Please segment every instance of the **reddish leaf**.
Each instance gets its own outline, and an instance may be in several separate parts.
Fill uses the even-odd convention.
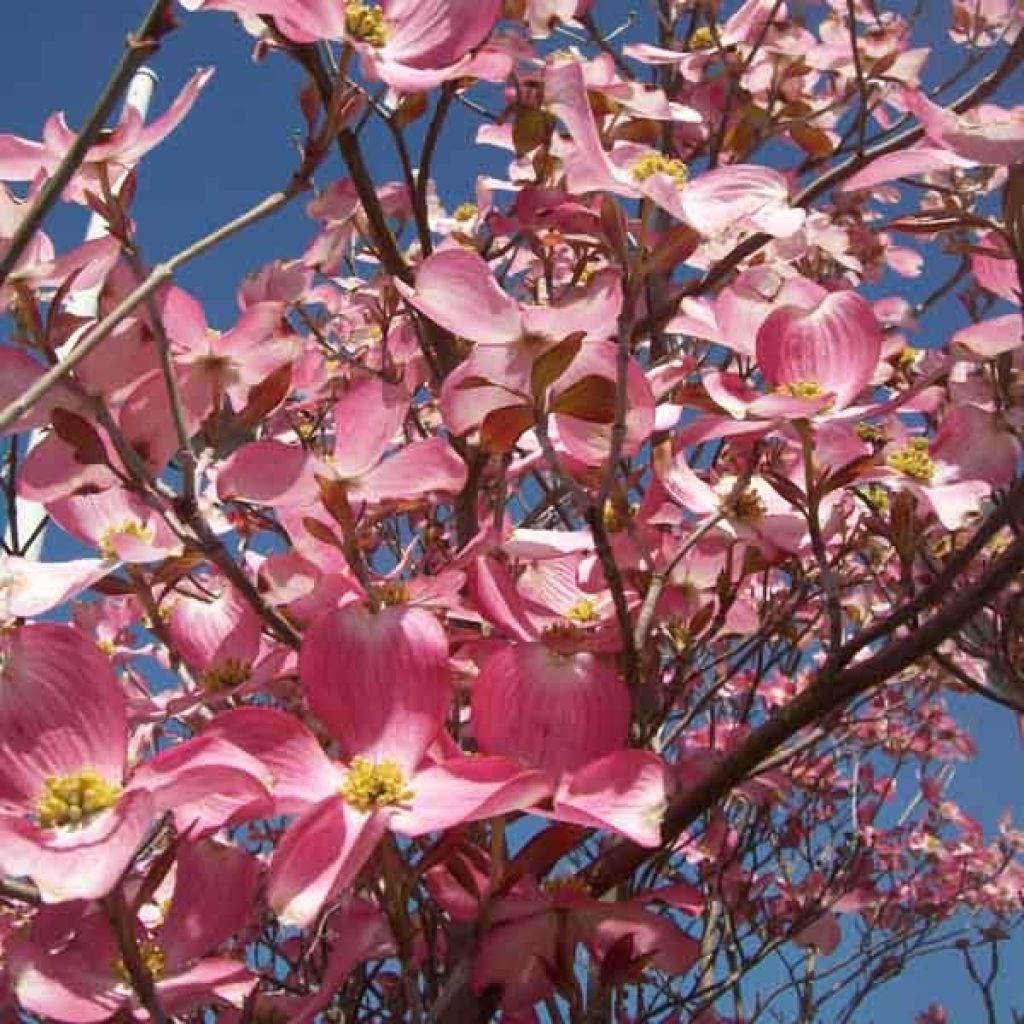
[[[615,418],[616,391],[615,382],[603,376],[587,376],[578,381],[562,392],[554,399],[550,407],[550,412],[563,414],[592,423],[613,423]]]

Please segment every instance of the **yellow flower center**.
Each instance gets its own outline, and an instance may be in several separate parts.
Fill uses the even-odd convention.
[[[354,0],[348,0],[345,5],[346,33],[353,39],[366,42],[375,47],[384,47],[389,35],[389,28],[385,20],[383,11],[377,7]]]
[[[915,438],[910,440],[904,448],[890,453],[886,457],[886,463],[889,467],[923,483],[930,483],[934,477],[936,470],[935,464],[928,453],[928,441],[923,438]]]
[[[544,880],[541,884],[542,891],[550,895],[567,894],[575,894],[583,896],[589,896],[589,889],[586,883],[577,876],[560,876]]]
[[[206,693],[214,693],[234,688],[249,679],[251,672],[251,663],[233,658],[228,658],[222,663],[207,670],[200,678],[200,686]]]
[[[867,421],[861,421],[855,428],[858,438],[869,443],[883,443],[886,438],[885,430],[879,425],[871,423]]]
[[[455,209],[453,216],[456,221],[464,223],[474,219],[478,213],[478,208],[474,203],[464,202]]]
[[[166,956],[164,952],[156,942],[149,940],[142,943],[139,950],[141,962],[151,977],[156,980],[162,977],[166,969]],[[118,958],[114,964],[114,970],[119,979],[123,984],[131,986],[132,982],[131,976],[122,958]]]
[[[731,502],[730,511],[734,518],[742,522],[758,522],[764,519],[767,511],[764,501],[758,492],[752,488],[747,488]]]
[[[543,628],[541,636],[543,640],[558,642],[575,641],[581,638],[582,632],[575,623],[568,620],[555,622]]]
[[[44,792],[37,802],[36,811],[39,826],[46,829],[64,826],[80,827],[86,824],[99,813],[115,804],[121,792],[120,786],[106,779],[93,769],[85,769],[73,775],[48,777],[44,783]]]
[[[688,180],[688,171],[685,163],[677,159],[668,157],[663,154],[655,152],[646,155],[634,164],[631,171],[633,179],[639,183],[643,183],[656,174],[666,174],[674,180],[679,187],[685,186]]]
[[[114,542],[119,537],[132,537],[147,543],[151,543],[155,536],[154,530],[146,527],[138,520],[126,520],[118,525],[109,527],[102,534],[98,544],[101,555],[105,558],[117,558],[117,553]]]
[[[374,762],[364,757],[355,757],[352,761],[340,792],[348,804],[365,813],[381,807],[398,805],[409,802],[414,795],[400,766],[392,761]]]
[[[596,603],[593,599],[587,598],[582,599],[566,612],[566,617],[575,623],[584,624],[595,622],[599,617]]]
[[[714,44],[714,37],[710,27],[706,25],[702,25],[695,29],[689,39],[689,50],[701,50],[711,48]]]
[[[890,507],[890,501],[888,492],[885,487],[877,483],[869,483],[863,488],[861,493],[870,506],[877,512],[884,513],[888,511]]]
[[[780,385],[776,390],[777,393],[799,398],[816,398],[825,394],[825,390],[819,382],[812,380],[799,380]]]
[[[410,592],[408,587],[403,581],[390,581],[375,587],[375,593],[381,605],[385,607],[390,607],[407,603],[410,598]]]
[[[605,503],[602,513],[602,519],[604,527],[608,533],[618,533],[626,528],[633,512],[628,506],[624,507],[609,498]]]

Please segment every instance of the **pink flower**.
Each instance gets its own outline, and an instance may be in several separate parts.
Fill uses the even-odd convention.
[[[378,5],[355,0],[181,0],[186,9],[228,10],[243,15],[269,15],[283,34],[296,42],[342,39],[357,47],[368,78],[382,80],[397,89],[412,92],[426,91],[455,77],[478,77],[502,81],[512,64],[503,54],[485,52],[475,57],[472,52],[484,43],[501,14],[501,0],[384,0]]]
[[[268,899],[283,922],[303,926],[311,924],[327,900],[348,888],[388,831],[415,836],[527,807],[551,791],[542,774],[497,757],[432,758],[427,751],[441,737],[450,697],[447,639],[437,620],[424,609],[396,606],[374,613],[355,603],[321,617],[305,634],[300,659],[300,677],[312,707],[338,742],[345,762],[331,762],[309,731],[291,716],[270,709],[250,708],[222,714],[207,734],[228,739],[268,765],[276,780],[277,813],[300,813],[277,846],[268,881]]]
[[[125,696],[108,660],[82,632],[67,626],[35,623],[3,635],[0,656],[0,871],[33,879],[45,902],[102,897],[116,884],[156,819],[170,811],[179,830],[199,837],[268,809],[263,767],[237,747],[209,737],[172,746],[130,769]]]
[[[587,286],[569,290],[548,305],[520,304],[498,285],[487,265],[477,253],[454,246],[434,253],[419,268],[414,289],[396,280],[395,285],[412,306],[450,332],[477,344],[472,352],[445,381],[440,401],[447,426],[458,436],[477,428],[491,451],[507,451],[537,417],[553,413],[560,440],[569,453],[589,465],[602,463],[607,449],[607,437],[614,414],[614,384],[616,377],[616,345],[607,339],[615,335],[623,298],[617,273],[600,271]],[[641,367],[631,358],[627,371],[627,451],[635,451],[653,429],[653,396]]]
[[[240,1007],[258,979],[237,957],[219,956],[214,952],[249,923],[259,875],[259,861],[240,849],[207,842],[183,842],[178,850],[173,891],[164,911],[157,905],[145,904],[150,922],[134,921],[135,937],[143,963],[153,976],[157,998],[170,1014],[182,1014],[198,1005],[211,1003]],[[22,1008],[54,1020],[78,1024],[102,1021],[134,1007],[136,1001],[115,936],[103,911],[72,904],[47,909],[37,916],[28,932],[15,941],[9,954],[14,991]]]
[[[64,193],[66,201],[84,203],[87,191],[101,196],[100,167],[106,168],[111,182],[116,182],[148,152],[160,143],[183,121],[213,73],[212,67],[196,72],[165,113],[147,124],[135,108],[127,105],[121,120],[102,141],[91,146],[81,167]],[[68,128],[63,113],[51,115],[44,126],[42,143],[8,135],[0,135],[0,181],[33,181],[41,172],[49,175],[54,171],[76,139],[76,134]]]

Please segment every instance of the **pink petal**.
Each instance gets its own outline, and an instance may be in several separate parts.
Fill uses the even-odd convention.
[[[109,893],[131,862],[140,844],[147,834],[155,818],[153,802],[146,793],[126,792],[117,803],[80,828],[67,827],[43,830],[24,818],[0,815],[0,870],[11,876],[29,878],[36,884],[44,901],[54,903],[82,899],[99,899]]]
[[[143,127],[133,144],[125,148],[118,153],[119,162],[132,164],[147,152],[164,140],[185,118],[214,73],[212,66],[199,70],[193,75],[166,111]]]
[[[473,962],[472,983],[475,992],[480,993],[493,986],[500,986],[503,1014],[528,1009],[552,991],[551,973],[556,969],[558,961],[557,947],[560,917],[551,911],[488,929],[483,938]]]
[[[222,580],[207,578],[203,588],[214,593],[213,599],[181,593],[175,595],[166,629],[178,652],[188,666],[199,673],[214,669],[232,660],[245,664],[254,662],[259,650],[262,628],[261,618],[235,587]]]
[[[805,310],[787,305],[772,313],[763,323],[757,335],[757,360],[770,385],[779,386],[801,382],[816,382],[827,392],[835,395],[835,406],[841,409],[850,404],[872,381],[882,350],[883,332],[870,304],[854,291],[828,293],[815,309]]]
[[[375,377],[369,377],[355,383],[336,405],[334,413],[336,437],[333,458],[333,470],[341,479],[355,479],[368,472],[380,461],[388,447],[395,439],[405,419],[409,403],[405,390]]]
[[[0,351],[0,409],[7,407],[10,403],[21,396],[45,371],[43,367],[23,351],[4,346]],[[74,411],[80,407],[81,401],[62,383],[51,390],[25,414],[0,433],[1,436],[11,433],[42,427],[48,424],[54,408],[59,407]]]
[[[125,998],[110,991],[109,985],[102,985],[102,979],[95,967],[80,954],[65,953],[57,956],[38,947],[22,934],[15,934],[5,945],[6,968],[11,982],[11,988],[21,1008],[44,1019],[72,1022],[76,1024],[99,1024],[112,1018],[125,1003]]]
[[[78,596],[81,592],[113,571],[117,565],[106,560],[92,559],[79,559],[66,562],[42,562],[0,554],[0,621],[7,621],[15,617],[31,618],[42,614]]]
[[[518,304],[500,288],[483,259],[475,252],[457,247],[435,252],[418,269],[415,289],[396,280],[395,285],[406,300],[420,312],[454,334],[483,344],[506,344],[516,341],[523,332]]]
[[[544,773],[524,769],[518,764],[499,757],[457,757],[429,767],[416,774],[409,784],[414,794],[408,810],[400,809],[391,818],[390,827],[403,835],[416,836],[446,829],[465,822],[479,820],[528,808],[550,794],[550,785]]]
[[[186,971],[156,980],[157,995],[165,1009],[171,1014],[182,1015],[201,1004],[223,1003],[240,1009],[259,979],[240,961],[227,958],[207,958],[200,961]]]
[[[700,955],[700,944],[671,921],[635,904],[606,905],[592,904],[574,911],[570,918],[574,931],[599,960],[603,959],[615,944],[627,935],[632,936],[633,956],[651,955],[651,965],[671,976],[679,977],[686,974],[696,963]]]
[[[485,663],[472,689],[473,725],[480,748],[486,752],[515,758],[551,772],[571,771],[592,760],[622,747],[627,739],[631,700],[625,685],[610,661],[589,653],[566,655],[556,653],[540,643],[511,646],[492,655]]]
[[[199,842],[183,842],[178,849],[174,890],[161,932],[160,943],[170,966],[184,964],[222,946],[232,936],[242,931],[252,915],[260,869],[259,860],[240,848],[206,840]]]
[[[973,167],[975,162],[965,160],[946,149],[922,146],[913,149],[886,154],[874,160],[839,186],[842,191],[865,190],[896,179],[946,170],[952,167]]]
[[[904,96],[908,110],[919,118],[929,138],[965,159],[991,165],[1009,165],[1024,161],[1024,112],[1019,109],[1008,111],[990,105],[976,109],[966,116],[938,106],[918,90],[906,90]]]
[[[437,68],[453,64],[484,41],[501,15],[501,0],[383,0],[383,9],[388,20],[395,27],[382,52],[392,61],[423,69]]]
[[[376,502],[415,500],[434,495],[457,495],[465,486],[468,471],[465,463],[442,437],[431,437],[405,446],[360,479],[350,491],[350,498],[354,501]]]
[[[268,788],[271,780],[264,765],[238,747],[214,736],[203,735],[164,750],[137,768],[131,781],[131,791],[144,790],[150,794],[157,808],[157,813],[171,812],[179,833],[190,832],[195,839],[224,827],[269,814],[273,808]]]
[[[91,638],[74,627],[48,623],[21,626],[0,636],[0,799],[22,806],[33,805],[42,794],[44,779],[92,769],[111,782],[121,785],[127,748],[125,698],[108,658],[99,651]]]
[[[651,752],[630,749],[616,751],[577,770],[564,778],[554,798],[554,815],[558,820],[615,831],[643,846],[653,847],[660,844],[662,818],[667,807],[669,776],[661,759]]]
[[[338,773],[311,732],[293,715],[272,708],[246,707],[224,712],[216,716],[203,734],[218,737],[241,748],[268,768],[273,780],[272,787],[276,814],[298,814],[336,792],[339,784]]]
[[[386,816],[380,813],[362,814],[333,795],[311,808],[290,827],[276,848],[267,884],[267,900],[283,924],[304,927],[313,923],[326,901],[352,883],[387,830]]]
[[[753,218],[758,228],[785,237],[799,229],[803,221],[802,211],[789,207],[789,190],[785,178],[778,172],[766,167],[737,164],[706,172],[687,184],[682,193],[682,204],[687,219],[702,235],[711,236],[745,218]]]
[[[952,336],[951,345],[961,345],[978,355],[989,359],[1019,348],[1024,342],[1024,318],[1018,312],[988,319],[961,329]]]
[[[217,493],[220,500],[242,500],[273,506],[314,500],[318,493],[312,473],[314,461],[311,455],[302,448],[272,440],[264,440],[245,444],[222,464],[217,475]]]
[[[299,673],[312,710],[325,724],[348,755],[363,755],[378,761],[391,758],[410,771],[415,768],[441,729],[450,699],[447,635],[434,616],[421,608],[394,606],[375,613],[360,605],[350,605],[322,616],[305,634],[300,654]]]

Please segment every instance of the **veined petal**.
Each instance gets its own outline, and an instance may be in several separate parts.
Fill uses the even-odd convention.
[[[267,885],[267,899],[283,924],[306,927],[313,923],[326,901],[352,883],[387,829],[387,816],[381,812],[364,814],[348,806],[340,797],[331,796],[309,810],[290,826],[275,850]]]
[[[293,715],[271,708],[250,706],[220,713],[202,735],[217,737],[242,749],[266,766],[272,778],[271,786],[276,813],[287,814],[299,813],[337,791],[339,780],[338,773],[311,732]]]
[[[610,662],[592,653],[561,655],[539,643],[511,646],[489,657],[473,687],[472,702],[474,730],[481,748],[487,752],[512,757],[551,772],[571,771],[626,744],[631,704],[626,686]]]
[[[305,634],[300,654],[300,678],[312,708],[349,755],[362,755],[375,761],[393,760],[410,772],[416,767],[441,728],[450,698],[448,647],[446,634],[432,613],[418,607],[390,606],[375,613],[360,605],[350,605],[323,615]]]
[[[643,846],[653,847],[661,843],[661,822],[667,806],[669,774],[660,758],[646,751],[628,749],[616,751],[586,765],[564,778],[554,798],[554,818],[576,824],[612,830]]]
[[[160,944],[169,965],[185,964],[219,947],[244,927],[250,917],[260,871],[260,863],[254,856],[238,847],[204,840],[199,842],[183,842],[179,848],[173,894],[161,932]]]
[[[154,805],[148,794],[127,792],[115,804],[81,827],[63,827],[43,830],[23,817],[0,816],[0,870],[11,876],[29,878],[36,884],[44,901],[55,903],[79,899],[100,899],[111,890],[129,865],[154,821]]]
[[[769,384],[776,387],[806,383],[817,385],[825,392],[834,394],[836,408],[846,408],[871,383],[882,351],[882,328],[869,303],[854,291],[828,293],[815,308],[807,310],[788,305],[778,309],[766,318],[757,334],[757,360]]]
[[[190,832],[193,837],[207,835],[221,828],[270,813],[272,809],[269,772],[263,764],[240,748],[215,736],[203,735],[165,750],[136,768],[129,789],[146,791],[151,795],[158,813],[171,812],[179,832]]]
[[[92,639],[75,627],[48,623],[29,624],[0,635],[0,799],[22,807],[33,805],[42,793],[46,778],[66,776],[90,769],[117,786],[122,783],[127,746],[125,697],[108,658],[99,651]]]
[[[350,493],[351,500],[372,502],[414,500],[435,494],[457,494],[464,488],[468,472],[465,463],[442,437],[431,437],[405,446],[374,468],[355,484]]]
[[[511,344],[523,333],[519,306],[497,283],[486,263],[478,254],[459,247],[437,251],[422,264],[417,272],[415,288],[411,288],[396,279],[395,285],[406,300],[420,312],[454,334],[482,344]]]
[[[525,769],[519,764],[500,757],[458,757],[431,766],[416,774],[409,782],[413,795],[408,809],[400,809],[391,817],[390,827],[403,835],[414,836],[446,829],[462,823],[526,809],[550,793],[550,783],[546,773]]]

